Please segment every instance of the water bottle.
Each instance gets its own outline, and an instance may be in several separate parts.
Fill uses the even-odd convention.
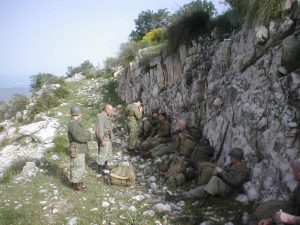
[[[245,211],[242,217],[242,224],[244,225],[248,225],[249,223],[249,214],[246,212]]]

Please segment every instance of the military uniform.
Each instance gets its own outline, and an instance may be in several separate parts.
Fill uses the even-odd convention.
[[[138,126],[139,122],[142,117],[142,113],[138,106],[134,103],[132,103],[127,106],[125,111],[127,116],[127,126],[129,134],[129,137],[128,150],[132,151],[135,147],[136,149],[138,138]]]
[[[68,137],[70,145],[75,142],[78,147],[78,153],[77,157],[71,157],[70,166],[70,179],[72,183],[80,183],[84,173],[85,169],[85,154],[88,153],[88,147],[87,142],[92,139],[91,138],[91,134],[83,128],[79,121],[77,120],[71,119],[68,124]]]
[[[277,212],[281,209],[285,212],[296,216],[300,216],[300,183],[298,183],[298,184],[294,191],[292,196],[289,201],[286,201],[274,200],[262,203],[258,206],[253,214],[251,224],[257,224],[258,221],[265,218],[271,218]],[[300,225],[300,222],[296,222],[295,225]]]
[[[97,162],[99,166],[103,166],[107,161],[111,159],[112,155],[112,149],[113,129],[113,125],[111,119],[111,117],[104,111],[97,115],[97,120],[95,128],[96,137],[98,145],[98,157]],[[105,147],[100,144],[104,141],[106,142]]]
[[[143,121],[142,128],[142,136],[145,140],[146,139],[149,137],[153,137],[157,133],[159,122],[158,118],[152,116]]]
[[[231,163],[224,168],[223,172],[222,172],[215,176],[212,176],[207,184],[205,185],[200,186],[187,192],[184,193],[185,197],[190,198],[202,198],[205,193],[205,192],[213,196],[218,195],[222,197],[224,197],[229,193],[242,185],[246,177],[248,172],[248,169],[243,161],[239,164],[233,164]]]
[[[158,128],[157,135],[154,136],[147,139],[142,143],[142,147],[147,150],[149,150],[158,145],[164,142],[170,137],[171,133],[171,127],[169,121],[166,119],[165,119],[159,124]]]

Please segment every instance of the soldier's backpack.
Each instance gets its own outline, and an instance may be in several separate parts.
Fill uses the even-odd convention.
[[[134,185],[135,183],[136,178],[136,174],[134,168],[131,163],[125,162],[121,162],[114,168],[113,168],[108,176],[108,184],[117,185],[127,186]]]

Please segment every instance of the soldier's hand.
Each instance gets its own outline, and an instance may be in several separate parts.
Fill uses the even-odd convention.
[[[223,171],[223,169],[219,167],[216,167],[215,170],[216,174],[224,172]]]
[[[106,144],[105,140],[104,142],[103,140],[101,143],[101,146],[105,146]]]
[[[260,220],[258,224],[259,225],[271,225],[272,224],[272,220],[270,219],[262,219],[264,220]]]
[[[283,212],[281,210],[277,212],[276,213],[274,219],[276,223],[280,223],[295,224],[296,220],[296,216],[294,216],[290,214]]]

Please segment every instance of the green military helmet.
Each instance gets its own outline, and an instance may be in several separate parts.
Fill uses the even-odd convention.
[[[229,153],[229,155],[234,157],[238,160],[243,160],[244,158],[244,154],[242,149],[238,148],[233,148]]]
[[[70,113],[72,116],[76,116],[82,114],[81,106],[77,104],[75,105],[73,105],[70,109]]]

